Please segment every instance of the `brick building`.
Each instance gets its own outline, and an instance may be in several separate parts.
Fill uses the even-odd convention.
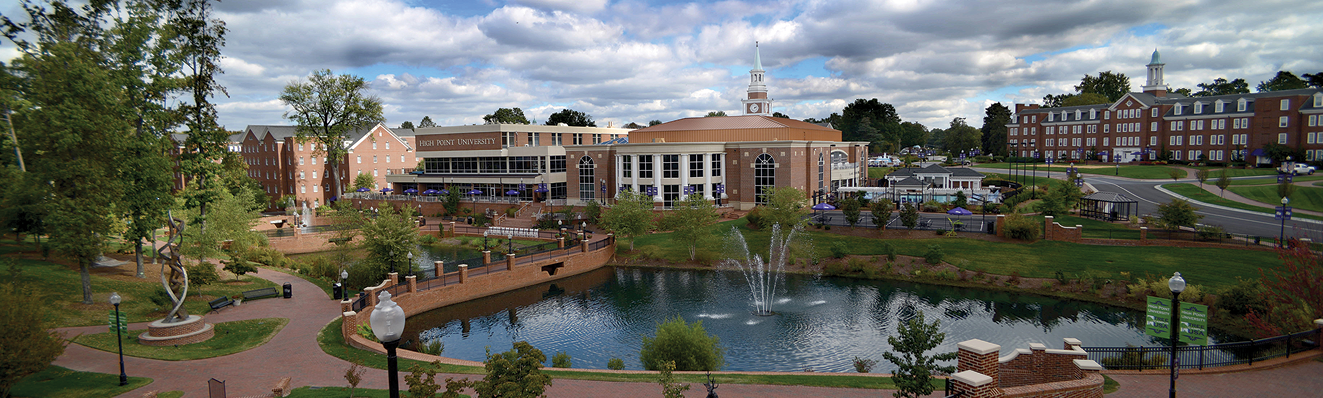
[[[1264,151],[1264,146],[1272,143],[1286,145],[1304,156],[1306,161],[1323,161],[1323,90],[1315,88],[1269,92],[1201,97],[1187,97],[1171,92],[1163,82],[1163,66],[1159,53],[1155,51],[1148,67],[1147,80],[1142,92],[1129,93],[1113,103],[1044,109],[1037,105],[1017,104],[1008,129],[1008,149],[1013,155],[1064,160],[1091,160],[1129,162],[1165,157],[1172,160],[1220,162],[1243,161],[1253,164],[1272,163]]]
[[[282,196],[292,196],[298,206],[318,207],[337,197],[331,174],[331,167],[324,152],[318,153],[320,149],[314,141],[302,142],[295,138],[295,126],[252,125],[247,127],[238,147],[248,168],[248,175],[257,180],[272,201],[273,206]],[[380,124],[350,132],[345,141],[349,156],[339,164],[342,190],[351,191],[354,178],[360,174],[371,174],[374,178],[374,188],[387,187],[386,175],[411,171],[418,163],[410,130],[394,131]]]

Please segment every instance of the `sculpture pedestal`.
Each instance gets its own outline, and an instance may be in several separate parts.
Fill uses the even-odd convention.
[[[213,325],[204,323],[201,316],[190,315],[185,320],[168,324],[163,320],[158,320],[151,323],[147,332],[138,336],[140,344],[151,346],[165,346],[189,344],[205,341],[214,336]]]

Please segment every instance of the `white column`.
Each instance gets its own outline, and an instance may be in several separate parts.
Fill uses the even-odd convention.
[[[706,200],[713,200],[714,198],[712,188],[712,173],[711,164],[712,154],[708,153],[709,154],[703,154],[703,167],[705,179],[703,190],[703,195]]]
[[[684,190],[685,186],[689,185],[688,181],[689,177],[689,161],[688,154],[683,153],[679,155],[680,159],[680,175],[681,189],[680,193],[681,197],[685,197]]]
[[[616,153],[615,158],[615,172],[616,176],[615,181],[620,182],[624,182],[623,169],[623,160],[622,155]],[[619,192],[619,186],[615,187],[611,187],[611,189],[616,190],[618,196]]]
[[[639,168],[639,157],[636,153],[635,155],[631,155],[631,167],[632,173],[631,180],[631,188],[634,192],[639,193],[639,185],[638,180],[640,171]]]

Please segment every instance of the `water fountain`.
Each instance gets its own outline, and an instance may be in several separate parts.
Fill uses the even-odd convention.
[[[306,202],[303,203],[302,212],[301,222],[303,229],[304,233],[310,232],[311,222],[312,218],[310,209],[308,207]]]
[[[728,238],[732,253],[743,253],[742,258],[729,258],[721,262],[722,267],[740,271],[745,279],[751,294],[753,314],[761,316],[770,316],[775,314],[772,309],[777,291],[784,283],[784,267],[789,258],[790,243],[802,228],[792,228],[783,235],[779,224],[774,224],[771,229],[770,246],[767,260],[750,251],[742,233],[734,226]]]

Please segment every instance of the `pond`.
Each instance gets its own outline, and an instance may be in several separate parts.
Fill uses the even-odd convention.
[[[606,267],[586,274],[437,309],[408,318],[404,339],[406,347],[413,342],[440,339],[445,343],[444,356],[483,362],[487,346],[494,352],[508,351],[516,341],[527,341],[550,357],[562,351],[571,355],[574,368],[606,368],[607,361],[615,356],[624,360],[627,369],[642,369],[638,356],[642,335],[652,336],[658,323],[679,316],[690,322],[701,321],[707,332],[718,336],[726,352],[724,370],[853,372],[853,357],[878,360],[875,372],[889,373],[895,368],[881,354],[891,349],[886,338],[896,332],[898,323],[922,311],[929,322],[940,320],[945,342],[933,352],[954,352],[959,341],[979,339],[1001,345],[1003,355],[1034,342],[1061,349],[1063,337],[1079,338],[1086,346],[1160,345],[1136,326],[1143,323],[1143,312],[1095,304],[1008,293],[886,281],[794,275],[786,276],[785,291],[777,296],[770,316],[755,316],[743,275],[730,272]]]

